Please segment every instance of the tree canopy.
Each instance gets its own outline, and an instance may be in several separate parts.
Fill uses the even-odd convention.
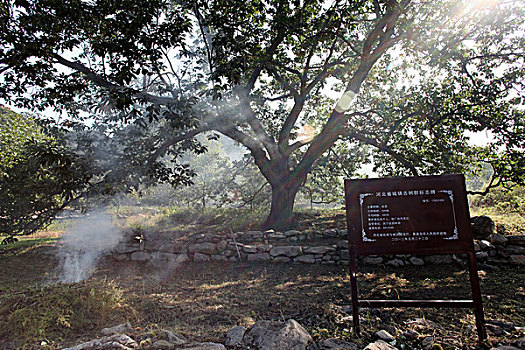
[[[184,167],[174,171],[160,166],[162,157],[169,156],[175,166],[183,152],[205,150],[193,137],[201,133],[220,133],[244,145],[272,189],[272,209],[264,227],[285,228],[291,223],[294,198],[318,161],[337,142],[347,143],[350,148],[366,144],[355,161],[373,161],[379,173],[386,175],[431,174],[465,171],[489,162],[495,171],[492,184],[525,181],[523,150],[525,145],[523,109],[524,5],[521,1],[473,0],[469,1],[351,0],[318,1],[302,0],[263,1],[259,0],[238,1],[98,0],[86,1],[20,0],[2,2],[0,27],[0,96],[14,105],[37,109],[54,108],[81,120],[87,114],[91,120],[106,126],[109,133],[134,125],[135,139],[148,147],[126,148],[140,155],[140,164],[174,183],[183,178]],[[484,146],[471,146],[467,132],[489,131],[493,138]],[[298,138],[302,130],[312,127],[311,138]]]

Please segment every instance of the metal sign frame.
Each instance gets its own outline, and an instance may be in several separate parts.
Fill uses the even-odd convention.
[[[346,213],[350,259],[350,272],[353,320],[356,335],[360,335],[359,316],[359,306],[370,307],[435,307],[474,308],[477,331],[479,340],[487,339],[480,288],[467,200],[464,176],[460,174],[450,175],[398,178],[367,179],[345,180],[345,191]],[[473,300],[358,300],[355,260],[357,256],[408,254],[426,255],[437,254],[457,254],[465,252],[468,256],[469,274]]]

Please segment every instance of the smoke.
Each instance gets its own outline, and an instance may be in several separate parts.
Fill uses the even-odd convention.
[[[82,281],[90,276],[97,262],[102,255],[116,247],[122,237],[122,233],[114,223],[111,216],[107,212],[97,211],[89,214],[86,218],[82,219],[64,233],[61,239],[60,249],[58,253],[59,264],[58,269],[59,281],[68,283]]]

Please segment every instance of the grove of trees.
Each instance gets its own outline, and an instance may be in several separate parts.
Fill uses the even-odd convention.
[[[105,167],[106,171],[96,171],[99,186],[119,182],[123,186],[156,179],[174,184],[188,182],[193,170],[183,165],[184,153],[203,153],[207,149],[195,136],[202,134],[215,139],[217,132],[245,146],[271,190],[271,210],[262,227],[282,229],[293,224],[293,205],[300,187],[321,186],[315,182],[331,173],[316,166],[329,160],[333,170],[351,176],[362,163],[372,162],[380,175],[418,175],[482,170],[487,163],[494,169],[490,186],[525,182],[525,125],[524,110],[525,4],[521,1],[474,0],[452,1],[380,0],[179,1],[161,0],[84,1],[8,0],[0,4],[0,97],[14,106],[36,110],[54,109],[66,115],[71,128],[96,130],[115,151],[106,156],[121,165],[125,159],[131,166]],[[469,143],[470,134],[483,131],[492,136],[483,147]]]

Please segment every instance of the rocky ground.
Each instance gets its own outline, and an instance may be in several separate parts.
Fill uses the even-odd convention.
[[[360,309],[362,333],[360,338],[353,333],[348,268],[345,264],[322,264],[303,262],[292,259],[261,261],[247,259],[263,242],[238,242],[240,251],[233,245],[233,256],[243,254],[246,258],[239,261],[216,260],[212,258],[221,240],[215,242],[209,259],[172,265],[155,259],[140,260],[124,259],[113,253],[100,260],[92,277],[81,283],[57,284],[57,243],[53,242],[35,247],[25,246],[0,253],[0,348],[85,349],[262,349],[400,349],[524,349],[525,303],[525,268],[504,258],[521,252],[514,252],[516,241],[493,242],[494,236],[478,242],[480,267],[479,271],[488,338],[485,342],[478,342],[473,313],[471,309],[426,309],[412,308]],[[362,261],[358,264],[358,290],[361,299],[467,299],[471,298],[467,269],[462,259],[454,259],[448,264],[413,264],[408,257],[399,257],[410,262],[395,266],[384,260],[373,266]],[[345,247],[336,245],[343,237],[288,237],[280,244],[275,244],[268,253],[294,245],[300,246],[304,256],[305,246],[330,248],[326,253],[342,252]],[[188,242],[185,253],[190,257],[203,242]],[[103,299],[96,294],[102,289],[108,289]],[[307,250],[306,254],[318,254],[322,253]],[[80,318],[74,318],[83,311],[87,312]],[[76,299],[68,297],[76,292]]]

